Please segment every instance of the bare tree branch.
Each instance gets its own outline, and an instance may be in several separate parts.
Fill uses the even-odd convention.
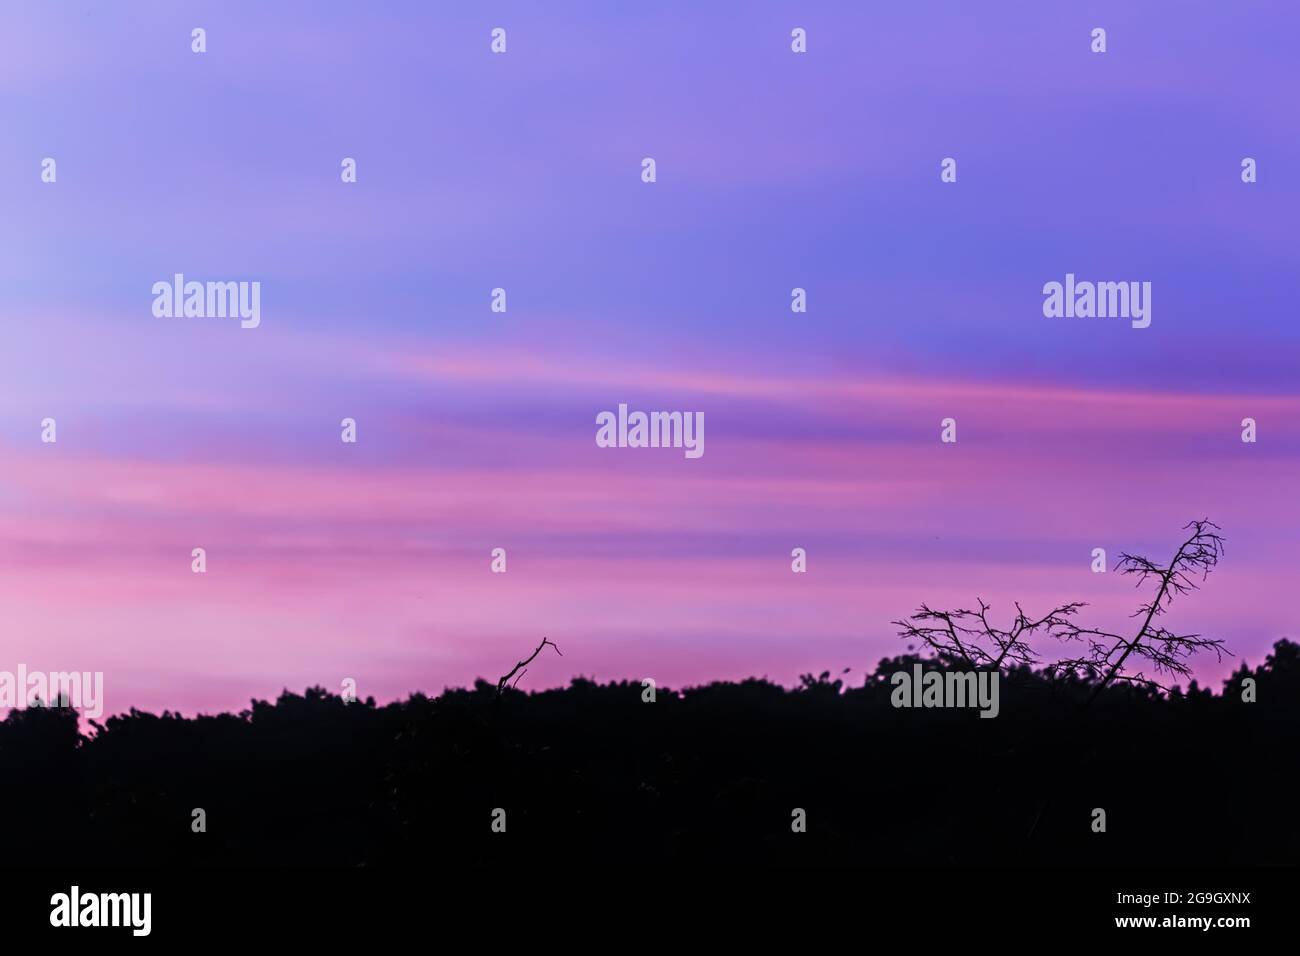
[[[1017,615],[1008,629],[997,628],[989,620],[990,606],[978,598],[979,610],[936,611],[923,604],[908,621],[895,621],[900,637],[921,642],[932,649],[939,657],[959,660],[972,667],[1000,668],[1004,666],[1033,665],[1038,660],[1027,640],[1039,633],[1063,639],[1083,633],[1070,619],[1085,604],[1080,602],[1060,606],[1041,618],[1031,620],[1016,603]]]
[[[1078,658],[1061,660],[1048,669],[1054,674],[1072,673],[1098,680],[1085,706],[1090,704],[1111,684],[1121,680],[1161,690],[1169,689],[1157,679],[1146,677],[1142,670],[1128,674],[1124,669],[1131,660],[1148,662],[1157,674],[1186,679],[1191,673],[1187,661],[1199,651],[1212,650],[1219,661],[1227,651],[1221,639],[1211,639],[1195,633],[1179,634],[1154,622],[1158,616],[1164,614],[1176,596],[1196,590],[1215,568],[1224,551],[1224,540],[1217,525],[1206,518],[1183,526],[1192,533],[1180,546],[1167,566],[1160,565],[1145,557],[1123,553],[1116,569],[1122,573],[1136,576],[1136,586],[1140,587],[1150,579],[1159,583],[1154,597],[1140,606],[1133,616],[1143,619],[1138,631],[1131,639],[1115,635],[1099,634],[1106,642],[1090,641],[1088,653]]]
[[[1124,682],[1167,692],[1168,688],[1157,677],[1187,678],[1191,672],[1187,661],[1200,651],[1213,651],[1220,661],[1227,651],[1222,640],[1174,632],[1156,623],[1177,595],[1193,592],[1216,566],[1224,551],[1219,527],[1206,518],[1183,526],[1191,532],[1166,567],[1144,557],[1124,553],[1115,568],[1122,573],[1136,576],[1136,586],[1159,582],[1153,599],[1140,605],[1133,616],[1143,621],[1133,638],[1077,624],[1075,617],[1085,602],[1063,604],[1037,619],[1030,619],[1017,602],[1015,618],[1006,630],[989,622],[989,606],[978,598],[979,610],[937,611],[923,604],[907,621],[895,621],[900,637],[925,644],[941,659],[961,662],[970,667],[1006,668],[1035,665],[1039,660],[1029,640],[1045,636],[1064,643],[1078,642],[1083,646],[1080,654],[1048,664],[1043,671],[1053,679],[1078,678],[1096,682],[1085,707],[1113,683]],[[1156,677],[1149,677],[1133,664],[1144,663],[1152,668]]]
[[[545,646],[549,645],[553,647],[558,655],[563,656],[557,645],[543,637],[543,640],[529,657],[524,660],[517,662],[510,672],[503,676],[499,681],[497,689],[497,698],[501,695],[508,681],[519,672],[519,679],[524,675],[521,671],[526,671],[527,666],[535,659]],[[517,677],[516,686],[518,681]]]

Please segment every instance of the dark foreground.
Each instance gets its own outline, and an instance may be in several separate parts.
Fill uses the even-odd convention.
[[[791,692],[762,681],[712,685],[644,702],[641,684],[575,682],[567,689],[528,694],[487,685],[382,706],[345,702],[318,689],[256,704],[241,714],[192,719],[136,713],[108,719],[93,737],[79,736],[75,714],[58,708],[15,712],[0,726],[0,803],[11,858],[73,866],[276,865],[350,867],[427,863],[434,866],[535,866],[537,860],[630,865],[681,862],[897,866],[1100,865],[1292,865],[1300,860],[1300,817],[1295,798],[1300,745],[1300,646],[1283,640],[1263,665],[1234,675],[1220,694],[1197,688],[1165,698],[1116,687],[1082,710],[1088,686],[1054,686],[1027,670],[1002,678],[999,717],[981,720],[975,711],[894,709],[888,676],[915,659],[885,661],[865,686],[846,690],[826,675]],[[1257,681],[1257,703],[1242,703],[1239,682],[1248,675]],[[806,833],[791,832],[794,810],[806,813]],[[1105,809],[1106,831],[1094,832],[1094,809]],[[206,833],[192,830],[197,807],[206,813]],[[504,810],[505,833],[492,831],[496,809]]]

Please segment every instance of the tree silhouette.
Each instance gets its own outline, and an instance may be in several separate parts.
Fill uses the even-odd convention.
[[[1227,651],[1221,639],[1207,638],[1195,633],[1177,633],[1161,625],[1157,619],[1167,611],[1175,596],[1196,590],[1225,552],[1219,526],[1204,518],[1183,526],[1191,532],[1166,566],[1141,556],[1123,553],[1115,570],[1137,577],[1136,587],[1154,583],[1156,593],[1131,616],[1142,619],[1137,633],[1130,638],[1105,630],[1081,626],[1074,618],[1087,602],[1074,602],[1058,606],[1040,618],[1030,618],[1016,602],[1016,619],[1004,630],[989,621],[990,606],[978,598],[979,609],[935,610],[924,604],[907,621],[894,621],[903,639],[919,641],[943,662],[998,669],[1038,665],[1040,658],[1028,641],[1038,635],[1066,643],[1077,642],[1087,645],[1083,653],[1048,664],[1043,672],[1055,680],[1077,678],[1093,685],[1084,706],[1089,706],[1109,686],[1121,681],[1167,692],[1169,688],[1142,669],[1133,670],[1134,662],[1147,662],[1158,676],[1190,677],[1189,659],[1201,651],[1212,650],[1220,660]]]
[[[1190,676],[1189,659],[1201,650],[1212,650],[1219,661],[1227,651],[1221,639],[1206,638],[1194,633],[1179,634],[1159,624],[1156,619],[1166,612],[1175,597],[1198,589],[1197,576],[1204,582],[1224,552],[1224,541],[1217,526],[1206,518],[1185,525],[1192,533],[1180,546],[1168,565],[1160,565],[1145,557],[1123,553],[1116,569],[1122,573],[1136,576],[1139,589],[1151,579],[1157,585],[1154,597],[1140,606],[1132,616],[1143,621],[1138,631],[1131,639],[1104,631],[1079,629],[1056,635],[1066,640],[1086,641],[1089,649],[1082,655],[1061,660],[1047,668],[1049,675],[1075,674],[1097,682],[1086,704],[1091,705],[1106,687],[1119,680],[1168,692],[1168,687],[1141,671],[1129,673],[1123,669],[1132,660],[1149,662],[1157,675],[1185,678]]]
[[[455,878],[553,859],[605,867],[631,846],[652,848],[646,858],[679,865],[879,864],[888,852],[941,865],[1293,865],[1300,860],[1300,815],[1295,813],[1296,761],[1283,757],[1300,752],[1300,645],[1279,639],[1268,656],[1210,688],[1192,686],[1163,695],[1121,682],[1085,712],[1079,706],[1094,688],[1080,681],[1055,685],[1041,670],[1014,667],[1005,677],[1017,692],[995,721],[961,708],[895,709],[889,677],[921,660],[916,654],[887,657],[856,687],[821,671],[793,689],[755,678],[671,690],[660,685],[654,705],[643,702],[640,681],[597,682],[577,677],[565,688],[497,693],[498,680],[382,703],[352,703],[316,687],[253,703],[239,712],[196,717],[128,711],[79,728],[76,711],[63,708],[14,709],[0,725],[0,817],[11,822],[5,846],[15,859],[89,866],[322,866],[406,868],[425,860]],[[1086,825],[1089,808],[1106,807],[1113,838],[1099,839]],[[487,811],[507,806],[513,828],[507,841],[490,831]],[[791,807],[809,808],[808,832],[791,833]],[[207,810],[209,831],[201,837],[189,829],[196,806]],[[1255,683],[1249,702],[1241,691],[1247,677]]]

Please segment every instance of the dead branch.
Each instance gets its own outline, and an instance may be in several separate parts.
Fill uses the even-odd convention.
[[[523,669],[526,670],[527,666],[535,659],[545,646],[549,645],[553,647],[558,655],[563,656],[557,645],[543,637],[543,640],[529,657],[517,663],[510,671],[499,680],[497,690],[497,697],[500,697],[508,681]],[[524,675],[519,673],[519,679]]]
[[[1115,568],[1123,574],[1135,575],[1138,588],[1149,581],[1159,584],[1152,599],[1140,605],[1133,616],[1142,620],[1137,633],[1130,638],[1112,632],[1082,626],[1073,618],[1086,604],[1079,602],[1061,605],[1040,618],[1030,619],[1017,602],[1016,615],[1009,628],[999,628],[989,621],[989,607],[980,599],[978,610],[938,611],[923,604],[907,621],[895,621],[900,637],[922,643],[943,660],[960,662],[971,668],[1033,666],[1039,660],[1029,641],[1036,636],[1083,645],[1080,654],[1048,664],[1043,671],[1054,680],[1071,677],[1095,682],[1085,708],[1109,686],[1121,682],[1168,692],[1160,677],[1187,678],[1192,674],[1187,662],[1200,651],[1213,651],[1220,661],[1227,652],[1222,640],[1191,633],[1177,633],[1156,623],[1176,596],[1196,591],[1225,552],[1218,526],[1206,518],[1183,526],[1191,531],[1167,566],[1125,552]],[[1146,676],[1143,665],[1155,671],[1153,677]]]
[[[1200,651],[1213,651],[1219,661],[1228,652],[1221,639],[1206,638],[1196,633],[1177,633],[1156,623],[1156,618],[1165,613],[1176,596],[1196,590],[1215,568],[1224,551],[1224,541],[1217,526],[1206,518],[1183,526],[1192,532],[1179,547],[1168,565],[1162,566],[1142,556],[1122,554],[1116,568],[1122,573],[1136,576],[1136,586],[1140,587],[1150,579],[1158,584],[1154,597],[1141,605],[1132,616],[1143,620],[1132,639],[1104,632],[1090,632],[1089,648],[1084,655],[1059,661],[1048,670],[1054,675],[1072,673],[1098,681],[1084,706],[1089,706],[1108,686],[1121,681],[1158,690],[1168,690],[1163,683],[1139,670],[1131,674],[1124,669],[1130,661],[1145,662],[1154,670],[1156,677],[1164,675],[1180,679],[1190,677],[1191,671],[1187,661]]]
[[[991,607],[978,598],[979,610],[936,611],[923,604],[907,621],[895,621],[900,637],[918,641],[929,647],[941,658],[956,659],[971,667],[1031,666],[1038,660],[1028,642],[1029,638],[1039,633],[1060,638],[1079,630],[1070,618],[1087,605],[1081,602],[1062,605],[1037,620],[1029,618],[1017,602],[1016,615],[1009,629],[998,628],[989,621],[988,613]]]

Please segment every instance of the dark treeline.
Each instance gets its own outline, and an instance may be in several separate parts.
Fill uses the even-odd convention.
[[[717,683],[644,701],[640,682],[599,685],[579,678],[565,689],[528,693],[487,684],[391,704],[351,703],[316,688],[233,715],[191,718],[136,712],[110,718],[90,737],[80,735],[75,713],[57,708],[14,711],[0,727],[0,796],[9,847],[31,863],[124,864],[528,865],[555,859],[624,862],[685,861],[917,865],[978,864],[1295,864],[1300,858],[1296,763],[1300,756],[1300,645],[1283,640],[1260,668],[1239,670],[1219,694],[1195,686],[1166,696],[1128,686],[1111,687],[1086,709],[1087,682],[1055,683],[1024,667],[1002,676],[999,717],[981,720],[975,710],[894,709],[888,677],[919,660],[911,655],[883,661],[862,687],[846,688],[826,673],[791,691],[763,680]],[[1240,687],[1246,675],[1257,681],[1257,702],[1242,702]],[[807,833],[791,832],[793,809],[807,811]],[[491,832],[493,808],[506,810],[506,834]],[[206,833],[191,832],[192,809],[206,811]],[[1092,832],[1092,810],[1106,810],[1107,832]]]

